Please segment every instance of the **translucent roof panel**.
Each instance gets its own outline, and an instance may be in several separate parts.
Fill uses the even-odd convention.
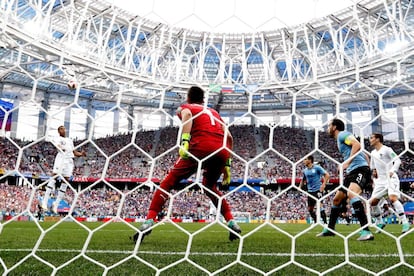
[[[306,23],[316,18],[320,18],[354,5],[358,0],[345,0],[262,0],[257,1],[245,0],[211,0],[207,1],[197,0],[151,0],[141,1],[119,0],[111,0],[113,4],[132,13],[144,18],[176,27],[216,33],[248,33],[262,31],[266,31],[288,27]]]

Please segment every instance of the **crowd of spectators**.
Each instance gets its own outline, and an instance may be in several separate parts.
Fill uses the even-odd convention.
[[[281,179],[301,177],[303,166],[302,159],[311,152],[333,178],[338,177],[338,164],[342,161],[338,153],[334,139],[323,132],[317,133],[317,145],[315,141],[315,131],[301,128],[278,127],[270,128],[266,126],[257,127],[247,125],[230,127],[234,140],[232,174],[233,179],[259,178],[274,184]],[[168,127],[162,129],[111,136],[94,140],[74,141],[76,145],[87,152],[87,157],[76,158],[74,175],[79,177],[138,178],[163,178],[177,158],[177,146],[178,128]],[[137,218],[144,218],[152,197],[152,190],[140,188],[133,190],[118,190],[106,184],[103,188],[86,189],[79,193],[69,189],[65,197],[66,202],[74,206],[73,215],[87,217],[105,217],[118,215],[122,217]],[[293,188],[287,191],[266,189],[262,192],[226,192],[225,195],[236,213],[248,212],[252,219],[298,220],[308,218],[306,194]],[[53,144],[43,139],[33,142],[0,137],[0,175],[6,175],[12,171],[18,176],[49,176],[57,150]],[[34,214],[42,191],[28,182],[8,184],[6,177],[0,177],[0,216],[17,215],[28,212]],[[180,218],[205,219],[209,217],[210,205],[207,196],[200,190],[185,190],[180,192],[173,191],[171,218]],[[410,151],[403,142],[386,141],[400,156],[402,160],[399,173],[401,179],[414,177],[414,159],[412,153],[414,146],[412,142],[408,143]],[[331,197],[324,202],[328,214],[330,211]],[[266,214],[267,206],[270,200],[270,213]],[[412,190],[406,195],[412,198],[414,194]],[[369,145],[365,142],[365,149],[369,152]]]
[[[234,140],[232,175],[234,179],[243,179],[246,175],[250,178],[260,178],[273,183],[282,178],[301,177],[303,158],[310,153],[314,154],[315,160],[320,161],[329,172],[332,178],[338,177],[338,162],[342,161],[338,153],[335,141],[324,132],[319,132],[315,143],[315,130],[309,130],[302,128],[279,127],[270,128],[266,126],[238,125],[230,127]],[[178,127],[167,127],[157,130],[143,131],[84,141],[74,141],[76,145],[87,152],[87,156],[75,159],[75,167],[74,176],[81,177],[102,178],[154,178],[163,179],[177,158],[178,136]],[[34,142],[30,142],[0,137],[0,168],[6,171],[14,171],[24,175],[51,175],[51,171],[57,150],[53,144],[44,139]],[[414,160],[412,152],[414,148],[414,143],[408,143],[410,151],[406,149],[404,142],[385,141],[401,156],[400,178],[414,178]],[[365,142],[365,149],[369,152],[370,146]],[[19,153],[23,153],[20,160],[18,160]],[[363,140],[368,143],[368,138]]]
[[[118,215],[123,218],[132,218],[143,219],[149,206],[152,193],[150,189],[139,188],[132,190],[117,190],[110,187],[95,189],[88,189],[78,192],[69,189],[64,199],[70,206],[74,205],[73,215],[79,217],[87,217],[106,218]],[[225,192],[224,195],[231,205],[234,213],[249,213],[251,219],[264,220],[268,217],[271,220],[299,220],[308,219],[307,203],[307,194],[294,188],[280,192],[269,189],[261,192],[253,191],[241,191]],[[25,213],[35,214],[38,209],[38,204],[43,192],[28,184],[19,186],[2,183],[0,187],[0,213],[3,217],[9,215],[13,216]],[[172,191],[170,201],[172,206],[170,218],[187,219],[208,219],[210,210],[209,200],[202,190],[187,189],[180,191]],[[322,202],[329,215],[333,195],[330,195]],[[414,192],[410,191],[403,197],[403,201],[410,201],[414,196]],[[270,201],[270,213],[267,215],[267,206]],[[364,193],[363,198],[369,198],[370,194]]]

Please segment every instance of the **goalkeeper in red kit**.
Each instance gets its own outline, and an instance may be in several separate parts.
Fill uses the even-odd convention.
[[[166,177],[161,183],[159,188],[154,193],[149,209],[146,220],[141,226],[138,231],[133,237],[135,243],[138,239],[141,232],[142,234],[141,242],[146,235],[150,234],[155,223],[155,219],[169,197],[168,192],[175,187],[181,180],[187,179],[197,171],[200,160],[203,171],[202,185],[206,187],[205,191],[207,195],[217,207],[222,194],[217,187],[217,182],[223,172],[223,185],[229,184],[230,180],[231,151],[233,144],[233,139],[230,132],[224,127],[224,122],[216,110],[204,106],[204,91],[199,87],[193,86],[188,90],[187,97],[187,103],[180,106],[176,112],[182,123],[181,142],[179,153],[179,157]],[[240,228],[235,221],[231,212],[231,207],[224,197],[221,201],[221,213],[227,222],[230,230],[230,241],[238,239],[241,232]]]

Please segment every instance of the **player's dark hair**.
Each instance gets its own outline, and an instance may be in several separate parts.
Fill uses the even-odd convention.
[[[189,88],[188,91],[187,97],[188,103],[203,103],[204,101],[204,90],[201,88],[197,86],[193,86]]]
[[[345,125],[343,121],[339,119],[335,118],[333,120],[332,118],[331,125],[336,126],[336,129],[340,131],[343,131],[345,129]]]
[[[383,143],[384,139],[382,134],[378,133],[373,133],[372,136],[374,136],[377,140],[378,138],[380,142]]]
[[[314,157],[311,155],[309,155],[305,158],[311,161],[312,162],[314,162]]]

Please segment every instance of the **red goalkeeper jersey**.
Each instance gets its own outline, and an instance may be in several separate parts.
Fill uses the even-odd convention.
[[[184,104],[179,107],[177,113],[181,120],[181,110],[185,109],[189,109],[191,111],[193,123],[192,124],[190,146],[190,152],[197,156],[201,157],[200,153],[210,153],[214,151],[223,146],[224,135],[225,135],[223,128],[224,128],[224,122],[221,117],[216,110],[210,108],[206,108],[202,105],[198,104]]]

